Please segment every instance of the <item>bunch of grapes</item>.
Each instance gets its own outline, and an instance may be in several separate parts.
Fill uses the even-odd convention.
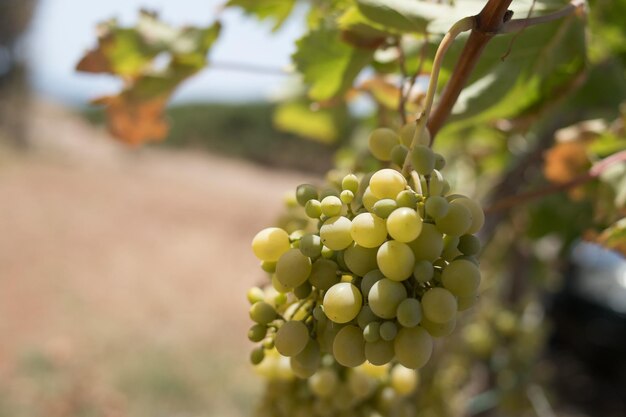
[[[450,186],[441,173],[445,160],[425,145],[428,138],[408,146],[415,134],[415,125],[408,125],[398,133],[386,128],[376,129],[369,138],[370,152],[381,161],[390,161],[390,167],[371,173],[346,175],[337,187],[318,190],[314,185],[304,184],[297,187],[296,198],[310,220],[307,227],[290,233],[272,226],[261,231],[253,238],[252,250],[271,277],[271,286],[251,289],[248,296],[251,303],[250,316],[256,324],[250,329],[249,339],[260,344],[252,351],[251,360],[255,365],[263,361],[267,351],[275,348],[282,356],[289,357],[292,370],[299,377],[308,378],[318,370],[324,353],[330,354],[342,367],[356,367],[367,361],[375,366],[395,362],[411,369],[419,369],[429,361],[433,347],[433,339],[448,335],[455,329],[457,313],[473,305],[476,299],[481,278],[476,257],[480,249],[480,241],[474,235],[483,225],[484,215],[480,205],[463,195],[450,193]]]

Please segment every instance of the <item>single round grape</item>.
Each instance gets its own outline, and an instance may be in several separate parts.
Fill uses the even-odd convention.
[[[326,220],[320,229],[320,236],[324,245],[333,250],[341,250],[347,248],[353,241],[350,231],[352,223],[348,218],[341,216],[335,216]]]
[[[296,200],[301,206],[305,206],[308,201],[312,199],[318,199],[318,192],[316,187],[312,185],[308,184],[300,184],[296,189]]]
[[[282,229],[274,227],[270,227],[262,230],[256,234],[252,241],[252,248],[253,252],[257,258],[263,261],[277,261],[281,255],[290,249],[289,235]]]
[[[347,377],[346,380],[351,396],[351,400],[363,400],[372,394],[378,385],[377,381],[366,373],[359,367],[351,369],[346,372]],[[344,400],[341,406],[346,408],[346,411],[350,409],[350,400],[347,401]]]
[[[443,286],[453,294],[460,297],[465,296],[469,296],[476,293],[480,284],[481,276],[478,267],[470,261],[462,259],[458,259],[451,262],[443,271],[441,277]]]
[[[433,278],[434,273],[434,269],[433,265],[430,261],[424,260],[420,260],[415,263],[413,272],[413,276],[417,282],[421,283],[425,283],[429,281]]]
[[[390,198],[395,200],[395,199],[400,192],[404,190],[407,185],[407,181],[401,173],[393,169],[385,168],[387,169],[382,169],[373,174],[370,179],[369,186],[372,194],[378,199]]]
[[[447,187],[449,190],[449,185],[441,173],[434,168],[430,175],[427,188],[429,196],[436,196],[443,195]]]
[[[417,145],[412,149],[411,156],[411,160],[413,168],[418,174],[424,175],[428,175],[432,172],[435,167],[435,159],[434,154],[432,150],[426,146],[421,145]]]
[[[276,263],[275,261],[269,262],[271,261],[261,261],[261,267],[263,271],[270,273],[274,273],[276,268]]]
[[[470,211],[463,205],[462,205],[455,200],[449,204],[448,212],[443,216],[436,220],[437,229],[446,234],[455,236],[459,236],[468,233],[468,229],[472,224],[472,216]]]
[[[273,306],[268,303],[264,301],[259,301],[261,302],[257,302],[251,306],[249,311],[250,317],[254,322],[261,324],[266,325],[273,321],[277,316],[276,312]]]
[[[398,306],[407,296],[406,288],[399,282],[393,281],[387,278],[383,278],[372,285],[368,295],[369,306],[377,316],[386,319],[391,319],[395,318]]]
[[[436,323],[431,321],[427,319],[423,319],[420,326],[427,330],[432,337],[437,338],[448,336],[452,333],[456,326],[456,317],[451,320],[445,323]]]
[[[392,321],[386,321],[381,324],[379,329],[381,338],[386,341],[391,341],[396,337],[398,329],[396,324]]]
[[[386,219],[398,206],[395,200],[391,199],[381,199],[376,202],[371,210],[374,214],[382,219]]]
[[[367,187],[364,192],[362,196],[362,203],[364,207],[365,207],[367,211],[372,212],[375,204],[379,199],[372,193],[370,187]]]
[[[265,351],[263,347],[258,347],[251,351],[250,360],[253,365],[257,365],[261,363],[265,357]]]
[[[389,128],[376,128],[370,135],[368,142],[368,146],[370,151],[374,157],[382,161],[389,161],[391,158],[391,151],[394,146],[400,142],[398,134]]]
[[[247,298],[250,303],[251,304],[255,304],[256,302],[263,301],[265,297],[265,293],[261,288],[257,287],[252,287],[248,290],[247,294]]]
[[[297,377],[304,378],[309,378],[318,370],[321,360],[321,354],[319,344],[316,340],[310,338],[305,348],[298,354],[290,358],[290,364],[293,372]]]
[[[350,191],[355,194],[357,193],[359,186],[359,181],[357,176],[353,174],[347,174],[342,180],[342,190],[346,190]]]
[[[404,327],[414,327],[420,323],[422,319],[422,311],[420,302],[416,299],[412,298],[407,298],[401,302],[398,306],[396,315],[399,323]]]
[[[371,288],[374,284],[376,282],[384,278],[384,276],[380,270],[376,269],[371,271],[364,275],[361,281],[360,287],[363,294],[367,297],[369,293]]]
[[[275,306],[279,306],[287,302],[287,295],[284,293],[280,293],[278,291],[274,297],[273,302]]]
[[[346,325],[335,336],[333,344],[333,355],[339,364],[346,367],[357,367],[365,361],[365,354],[364,350],[365,346],[365,342],[360,328],[352,325]]]
[[[433,343],[431,336],[422,328],[418,326],[410,328],[401,327],[394,341],[395,356],[399,363],[408,368],[413,369],[418,369],[425,365],[429,360],[432,353]]]
[[[328,217],[338,216],[341,212],[343,206],[340,198],[331,195],[324,198],[321,202],[321,209],[323,214]]]
[[[300,240],[300,244],[299,248],[302,254],[308,257],[312,258],[316,258],[320,256],[323,245],[319,236],[315,234],[310,233],[304,235]]]
[[[406,244],[398,241],[391,240],[382,244],[378,250],[377,255],[377,260],[378,266],[382,273],[388,278],[395,281],[401,281],[410,277],[413,272],[415,257],[410,247]]]
[[[407,395],[415,391],[419,381],[419,378],[417,373],[414,369],[410,369],[405,367],[400,364],[396,364],[392,369],[390,373],[390,386],[396,390],[399,394],[403,395]]]
[[[312,291],[312,285],[307,281],[306,281],[300,285],[299,286],[294,288],[293,292],[296,297],[301,300],[308,298]]]
[[[403,167],[405,160],[409,150],[408,147],[402,144],[398,144],[393,147],[391,151],[390,158],[391,162],[395,164],[400,167]]]
[[[392,212],[387,219],[386,225],[389,235],[396,241],[405,243],[412,241],[418,237],[422,228],[422,220],[416,211],[413,209],[405,207],[401,207]]]
[[[338,266],[334,261],[328,259],[320,258],[313,263],[311,273],[309,277],[310,283],[317,288],[324,291],[327,290],[335,284],[339,282],[339,277],[337,276]]]
[[[285,285],[278,280],[275,274],[274,273],[271,277],[271,283],[273,288],[279,293],[286,293],[292,290],[292,287]]]
[[[425,318],[436,323],[442,324],[454,319],[457,313],[457,303],[456,299],[452,293],[446,289],[437,287],[430,289],[424,293],[421,300],[422,308]]]
[[[267,326],[260,324],[257,323],[252,326],[249,330],[248,335],[249,340],[253,342],[259,342],[264,339],[267,333]]]
[[[341,202],[345,204],[349,204],[353,201],[355,196],[353,192],[349,190],[343,190],[340,194],[340,198]]]
[[[436,220],[446,215],[448,211],[449,207],[449,203],[445,198],[441,196],[433,195],[426,199],[425,204],[425,210],[427,214]]]
[[[409,148],[413,142],[416,131],[417,124],[415,121],[406,124],[400,129],[400,133],[401,142]],[[428,146],[430,142],[430,134],[427,128],[424,128],[420,135],[415,143],[418,145]]]
[[[339,379],[336,372],[332,369],[326,368],[322,368],[308,379],[308,385],[312,392],[319,397],[326,398],[333,395],[339,383]]]
[[[408,207],[414,209],[416,208],[418,201],[417,195],[414,191],[410,190],[404,190],[399,193],[396,198],[396,202],[399,207]]]
[[[280,257],[276,266],[276,278],[285,286],[293,288],[298,286],[305,282],[309,276],[311,271],[311,259],[301,253],[299,249],[290,249]]]
[[[380,366],[388,363],[393,360],[394,356],[394,347],[393,342],[381,339],[371,342],[365,342],[365,357],[367,361],[374,365]]]
[[[350,271],[359,276],[364,276],[369,272],[377,268],[377,263],[376,258],[377,252],[377,248],[365,248],[355,243],[344,251],[344,261],[346,265],[350,270]]]
[[[380,339],[380,322],[376,321],[372,321],[365,326],[363,330],[363,336],[366,342],[375,342]]]
[[[378,320],[378,317],[374,314],[369,306],[365,305],[364,305],[359,313],[357,317],[357,323],[362,330],[364,328],[370,323],[374,321]]]
[[[361,213],[355,217],[352,221],[350,232],[351,238],[359,245],[366,248],[375,248],[381,245],[387,238],[387,229],[384,220],[377,216],[371,213]]]
[[[470,256],[477,255],[481,249],[481,245],[480,241],[476,236],[472,235],[462,235],[459,240],[458,249],[465,255]]]
[[[435,152],[434,154],[435,160],[435,169],[439,170],[440,171],[445,167],[446,163],[445,158],[440,154]]]
[[[459,236],[448,235],[444,237],[444,249],[442,253],[442,258],[449,262],[458,256],[462,256],[462,254],[457,247],[459,243]]]
[[[458,311],[464,311],[474,306],[478,300],[479,296],[477,293],[476,294],[472,294],[467,296],[462,296],[458,297]]]
[[[321,253],[322,257],[326,259],[330,259],[334,257],[334,251],[326,246],[323,246],[322,249]]]
[[[305,214],[309,217],[314,219],[319,218],[321,217],[322,213],[321,203],[320,201],[315,199],[310,199],[312,200],[307,201],[304,207],[305,209]]]
[[[276,333],[274,341],[276,349],[281,355],[289,357],[294,356],[303,351],[307,344],[309,339],[309,332],[304,322],[292,320],[286,322],[280,327]]]
[[[362,297],[361,293],[357,287],[350,283],[345,282],[341,282],[334,285],[325,293],[323,303],[325,315],[331,320],[336,323],[346,323],[354,319],[358,314],[362,306]]]
[[[408,244],[412,250],[416,260],[426,260],[432,262],[439,258],[444,246],[442,233],[438,231],[434,224],[427,223],[422,223],[422,230],[417,238],[413,241],[408,243]]]
[[[482,208],[477,202],[466,197],[462,197],[460,198],[456,198],[451,202],[454,203],[461,204],[470,211],[472,220],[471,224],[465,233],[470,234],[474,234],[478,232],[483,226],[485,221],[485,217],[484,212]]]

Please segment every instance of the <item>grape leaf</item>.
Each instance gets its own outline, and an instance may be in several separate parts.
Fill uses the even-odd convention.
[[[343,94],[352,86],[354,80],[364,67],[371,61],[374,51],[370,49],[355,48],[341,40],[339,30],[321,27],[310,32],[296,42],[297,50],[291,57],[299,72],[303,74],[304,81],[310,85],[309,96],[312,100],[319,101],[328,100]]]
[[[274,22],[273,31],[278,30],[289,16],[291,13],[296,2],[295,0],[229,0],[226,6],[229,7],[237,7],[242,8],[245,12],[247,14],[255,16],[260,20],[270,20]]]
[[[132,28],[124,28],[119,26],[117,21],[111,20],[99,25],[98,46],[85,54],[76,67],[78,71],[93,73],[107,73],[123,78],[124,88],[120,93],[95,99],[92,103],[105,105],[109,129],[114,136],[127,143],[137,145],[145,142],[165,139],[169,127],[164,117],[164,109],[171,95],[178,85],[201,69],[206,65],[206,55],[219,34],[220,26],[219,22],[205,28],[186,27],[181,29],[173,27],[159,20],[156,14],[141,10],[137,25]],[[157,61],[162,57],[166,65],[160,65]]]

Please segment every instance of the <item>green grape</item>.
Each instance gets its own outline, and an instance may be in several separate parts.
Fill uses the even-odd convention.
[[[305,206],[308,201],[312,199],[318,199],[318,192],[316,187],[312,185],[308,184],[302,184],[297,187],[296,192],[296,200],[301,206]]]
[[[470,234],[474,234],[480,230],[484,224],[485,220],[484,212],[481,206],[477,202],[466,197],[462,196],[462,197],[453,199],[452,203],[460,204],[470,211],[471,215],[471,224],[465,233]]]
[[[446,163],[445,159],[442,155],[438,153],[434,153],[435,161],[435,170],[436,168],[439,172],[440,171],[445,167]]]
[[[429,360],[432,353],[433,343],[431,336],[422,328],[418,326],[410,328],[401,328],[398,333],[394,341],[395,356],[399,363],[408,368],[413,369],[418,369],[425,365]]]
[[[394,357],[394,346],[393,342],[381,339],[371,342],[365,342],[365,357],[371,364],[379,366],[384,365],[392,361]]]
[[[457,303],[456,299],[452,293],[446,289],[437,287],[436,288],[432,288],[425,292],[421,299],[422,308],[425,318],[436,323],[442,324],[448,322],[456,317],[457,309]]]
[[[334,256],[334,251],[326,246],[323,246],[322,249],[321,254],[323,258],[328,259],[333,258]]]
[[[273,306],[268,303],[264,301],[259,301],[261,302],[257,302],[251,306],[249,311],[250,317],[254,322],[261,324],[266,325],[275,319],[277,316],[276,312]]]
[[[309,332],[307,327],[303,322],[294,320],[285,322],[276,333],[274,341],[276,350],[282,355],[289,357],[297,355],[304,350],[309,340]]]
[[[361,329],[365,328],[369,323],[370,323],[378,319],[378,317],[374,314],[369,306],[365,305],[364,305],[359,313],[357,317],[357,323]]]
[[[402,144],[398,144],[393,147],[391,151],[390,158],[391,162],[395,164],[400,167],[403,167],[405,160],[409,150],[408,147]]]
[[[319,397],[324,398],[330,397],[334,394],[339,383],[339,379],[336,372],[334,370],[327,368],[322,368],[308,379],[308,385],[312,392]]]
[[[299,248],[302,254],[308,257],[312,258],[316,258],[321,255],[322,245],[321,239],[318,235],[309,233],[303,236],[300,240],[300,244]]]
[[[406,288],[399,282],[393,281],[387,278],[383,278],[372,285],[368,295],[369,306],[376,315],[384,319],[391,319],[395,318],[398,306],[407,296]]]
[[[317,304],[314,308],[312,313],[314,318],[319,322],[326,320],[326,318],[325,314],[323,310],[323,306],[321,304]]]
[[[364,348],[365,342],[360,328],[352,325],[346,325],[335,336],[332,349],[333,355],[339,364],[346,367],[355,367],[361,364],[365,361],[365,357]]]
[[[359,276],[364,276],[369,272],[377,268],[377,263],[376,259],[377,253],[377,248],[365,248],[355,243],[345,250],[343,254],[345,263],[351,272]]]
[[[391,199],[381,199],[376,202],[373,206],[372,211],[374,214],[382,219],[386,219],[398,206],[395,200]]]
[[[456,200],[449,204],[449,210],[445,215],[438,219],[436,219],[436,225],[438,230],[448,235],[459,236],[468,233],[468,229],[472,224],[472,216],[470,211],[464,206],[456,202]]]
[[[434,272],[434,268],[432,263],[426,260],[420,260],[415,263],[413,272],[413,276],[417,282],[421,283],[425,283],[429,281],[433,278]]]
[[[364,275],[361,281],[360,287],[363,294],[367,297],[369,293],[371,288],[374,284],[376,282],[384,278],[384,276],[380,270],[376,269],[371,271]]]
[[[331,195],[324,198],[321,202],[321,209],[323,214],[328,217],[331,217],[340,215],[343,206],[340,198]]]
[[[411,249],[407,244],[392,240],[382,244],[378,250],[377,255],[377,260],[378,266],[382,273],[388,278],[395,281],[401,281],[411,276],[413,270],[415,259],[414,255]]]
[[[320,218],[322,214],[321,202],[320,201],[315,199],[310,199],[312,200],[307,201],[304,207],[305,209],[305,214],[309,217],[314,219],[316,218]]]
[[[355,197],[353,192],[349,190],[343,190],[340,194],[340,200],[345,204],[349,204],[354,200],[354,196]]]
[[[353,241],[350,231],[352,223],[348,218],[341,216],[335,216],[326,220],[320,229],[320,236],[324,245],[333,250],[341,250],[347,248]]]
[[[318,326],[317,333],[319,342],[325,352],[332,352],[332,346],[337,333],[342,329],[345,325],[335,323],[330,320],[326,319],[325,323],[322,327]]]
[[[414,327],[420,323],[422,319],[422,311],[420,302],[416,299],[412,298],[407,298],[401,302],[398,306],[396,315],[399,323],[404,327]]]
[[[415,122],[411,122],[404,125],[400,130],[400,134],[401,142],[408,147],[410,147],[414,139],[416,133],[417,123]],[[419,145],[428,146],[430,143],[430,134],[427,128],[424,128],[420,135],[417,139],[416,144]]]
[[[387,168],[386,169],[382,169],[373,174],[370,179],[369,186],[372,194],[378,199],[390,198],[395,200],[398,194],[406,188],[407,182],[403,175],[399,171]]]
[[[435,338],[443,337],[448,336],[452,333],[456,326],[456,317],[451,320],[447,322],[443,323],[439,323],[433,322],[427,319],[423,319],[420,326],[427,330],[430,335]]]
[[[361,213],[355,217],[352,221],[350,232],[351,238],[359,245],[366,248],[375,248],[381,245],[387,238],[387,229],[385,225],[385,221],[376,215],[369,213]]]
[[[428,192],[429,196],[436,196],[444,194],[444,190],[449,189],[449,185],[442,175],[438,170],[434,169],[431,173],[428,183]]]
[[[293,373],[300,378],[308,378],[314,374],[319,368],[321,360],[321,354],[319,345],[317,341],[309,337],[309,340],[305,348],[298,354],[290,358],[290,363]]]
[[[353,174],[347,174],[342,180],[342,189],[350,191],[355,194],[357,193],[359,186],[359,181],[357,176]]]
[[[424,175],[428,175],[432,172],[435,167],[435,158],[432,150],[426,146],[421,145],[417,145],[412,149],[411,154],[411,160],[413,168],[418,174]]]
[[[273,262],[265,261],[261,261],[261,267],[263,271],[270,273],[274,273],[276,268],[276,262],[272,261]]]
[[[257,365],[261,363],[265,357],[265,351],[263,347],[258,347],[251,351],[250,360],[253,365]]]
[[[389,128],[376,128],[370,135],[368,142],[368,146],[370,151],[374,157],[382,161],[389,161],[391,158],[391,151],[394,146],[399,143],[400,140],[398,134]]]
[[[407,395],[415,391],[417,387],[419,380],[418,373],[414,369],[410,369],[405,367],[400,364],[396,364],[392,369],[390,373],[390,386],[396,390],[399,394],[403,395]]]
[[[264,339],[267,333],[267,326],[260,324],[257,323],[252,326],[249,330],[248,335],[249,340],[253,342],[259,342]]]
[[[366,398],[371,395],[378,385],[377,381],[366,373],[360,368],[354,368],[349,370],[346,372],[347,378],[347,383],[349,390],[352,395],[351,399],[355,399],[358,401]],[[347,408],[346,411],[352,407],[344,403],[342,406]]]
[[[252,287],[248,290],[247,294],[247,298],[250,303],[250,304],[254,304],[260,301],[263,301],[265,297],[265,293],[261,288],[257,287]]]
[[[271,277],[271,283],[273,288],[279,293],[285,293],[290,292],[292,288],[288,286],[285,285],[278,280],[275,274],[274,273]]]
[[[426,199],[425,204],[425,210],[427,214],[436,220],[446,215],[448,211],[449,207],[449,203],[443,196],[433,195]]]
[[[442,272],[441,278],[443,286],[456,296],[469,296],[476,293],[480,284],[481,276],[478,267],[468,260],[460,259],[451,262]]]
[[[481,249],[481,245],[480,241],[476,236],[472,235],[464,235],[460,237],[458,248],[464,255],[470,256],[477,255]]]
[[[444,249],[442,253],[442,258],[447,261],[451,261],[458,256],[461,256],[462,254],[457,248],[459,241],[459,237],[457,236],[448,235],[444,237]]]
[[[276,279],[284,285],[293,288],[298,286],[305,282],[309,276],[311,271],[311,259],[301,253],[299,249],[290,249],[281,256],[276,266]]]
[[[364,192],[362,198],[362,202],[367,211],[372,212],[374,204],[380,199],[376,198],[371,191],[370,187],[367,187]]]
[[[386,341],[391,341],[396,337],[398,329],[394,321],[386,321],[381,324],[379,329],[381,338]]]
[[[253,252],[257,258],[263,261],[277,261],[281,255],[290,249],[290,244],[289,235],[282,229],[274,227],[270,227],[262,230],[256,234],[252,241],[252,248]]]
[[[339,277],[337,276],[338,266],[334,261],[328,259],[320,258],[313,263],[311,273],[309,277],[309,282],[318,289],[325,291],[327,290],[335,284],[339,282]]]
[[[427,223],[422,223],[422,230],[419,236],[413,241],[408,243],[414,254],[416,260],[426,260],[432,262],[439,258],[443,249],[443,238],[442,233],[438,231],[434,224]]]
[[[277,293],[274,298],[273,301],[274,305],[277,306],[281,305],[287,302],[287,295],[284,293]]]
[[[464,311],[474,306],[478,300],[479,296],[477,293],[476,294],[472,294],[467,296],[462,296],[458,297],[458,311]]]
[[[308,298],[312,291],[312,287],[310,283],[306,280],[304,283],[295,288],[294,288],[293,292],[296,297],[301,300]]]
[[[418,199],[416,193],[411,190],[404,190],[399,193],[396,198],[396,202],[399,207],[407,207],[415,209],[418,203]]]
[[[274,347],[274,342],[273,337],[267,337],[262,341],[261,345],[264,349],[269,350],[273,349]]]
[[[362,296],[357,287],[350,283],[345,282],[341,282],[334,285],[325,293],[323,303],[325,315],[331,320],[336,323],[346,323],[356,318],[362,307]]]
[[[363,336],[366,342],[372,343],[378,341],[380,338],[380,322],[376,321],[372,321],[366,325],[363,329]]]
[[[413,209],[405,207],[402,207],[397,209],[389,215],[386,222],[387,230],[390,236],[397,241],[405,243],[412,241],[418,237],[422,228],[422,221],[417,212]]]

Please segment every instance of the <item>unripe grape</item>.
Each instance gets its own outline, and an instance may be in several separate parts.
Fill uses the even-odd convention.
[[[432,150],[426,146],[418,145],[412,149],[411,156],[411,160],[413,168],[416,172],[422,175],[428,175],[432,172],[435,167],[435,158]]]
[[[472,224],[472,216],[470,211],[465,206],[457,203],[456,200],[450,203],[448,211],[445,215],[436,220],[437,229],[446,234],[455,236],[459,236],[468,232],[468,230]]]
[[[369,306],[365,305],[361,308],[361,309],[357,317],[357,323],[362,330],[364,328],[370,323],[374,321],[378,320],[378,317],[374,314]]]
[[[386,341],[391,341],[396,337],[398,329],[396,325],[393,321],[386,321],[381,324],[379,329],[381,338]]]
[[[460,198],[456,198],[451,202],[462,205],[470,211],[472,220],[471,224],[465,233],[470,234],[474,234],[478,232],[483,226],[485,221],[485,217],[484,212],[482,208],[477,202],[466,197],[462,197]]]
[[[396,202],[399,207],[408,207],[414,209],[416,208],[418,201],[416,194],[413,190],[404,190],[399,193],[396,198]]]
[[[458,311],[464,311],[474,306],[478,300],[479,296],[477,293],[476,294],[472,294],[467,296],[462,296],[458,297]]]
[[[442,272],[441,278],[443,286],[455,295],[460,297],[469,296],[476,293],[480,284],[481,277],[478,267],[468,260],[460,259],[451,262]]]
[[[376,269],[371,271],[364,275],[361,281],[360,287],[363,294],[367,297],[369,293],[371,288],[374,284],[376,282],[384,278],[384,276],[380,270]]]
[[[249,329],[248,336],[249,340],[253,342],[259,342],[264,339],[267,333],[267,327],[264,325],[256,323]]]
[[[445,167],[446,163],[445,159],[442,155],[438,153],[434,153],[435,161],[435,169],[436,169],[440,171]]]
[[[348,248],[343,253],[345,263],[351,272],[359,276],[363,276],[373,270],[377,269],[377,263],[376,258],[377,252],[377,248],[366,248],[354,243]]]
[[[409,150],[405,145],[401,144],[397,144],[392,148],[390,156],[391,162],[395,164],[400,167],[403,167],[405,160]]]
[[[340,195],[340,200],[345,204],[350,204],[354,199],[354,194],[352,191],[348,190],[343,190]]]
[[[476,236],[472,235],[464,235],[460,237],[458,248],[463,254],[468,256],[477,255],[481,249],[481,245],[480,241]]]
[[[254,322],[261,324],[266,325],[273,321],[277,316],[276,312],[273,306],[266,302],[260,301],[252,305],[249,311],[250,317]]]
[[[309,339],[309,332],[304,322],[292,320],[284,323],[277,331],[274,341],[276,349],[281,355],[289,357],[294,356],[303,351],[307,344]]]
[[[418,237],[422,228],[422,220],[415,210],[407,207],[401,207],[392,212],[387,219],[386,225],[389,235],[398,242],[402,242],[404,243],[412,241]]]
[[[442,175],[438,170],[434,169],[431,173],[428,183],[428,192],[429,196],[434,196],[446,194],[443,192],[448,188],[449,190],[449,185]]]
[[[301,300],[308,298],[312,291],[312,287],[310,283],[306,280],[305,282],[298,286],[294,288],[293,292],[296,297]]]
[[[410,277],[413,272],[413,268],[415,260],[414,254],[411,249],[407,244],[392,240],[382,244],[378,250],[377,255],[377,260],[378,266],[382,273],[388,278],[395,281],[401,281]]]
[[[413,369],[418,369],[425,365],[429,360],[432,353],[433,343],[431,336],[422,328],[418,326],[410,328],[401,327],[394,341],[395,356],[399,363],[408,368]]]
[[[369,186],[372,194],[378,199],[388,198],[395,199],[400,192],[404,190],[407,185],[406,180],[402,174],[392,169],[382,169],[373,174],[370,179]]]
[[[342,189],[344,190],[348,190],[355,194],[357,193],[359,185],[359,181],[357,176],[353,174],[347,174],[342,180]]]
[[[380,366],[388,363],[393,360],[394,356],[394,346],[392,342],[383,339],[379,339],[372,342],[366,342],[364,351],[365,357],[371,364]]]
[[[273,274],[271,278],[271,282],[272,286],[277,292],[281,293],[285,293],[289,292],[292,288],[280,282],[277,278],[275,274]]]
[[[339,381],[337,374],[334,370],[327,368],[323,368],[318,371],[308,379],[308,386],[314,394],[322,398],[330,397],[335,391],[338,385]]]
[[[341,282],[331,287],[324,295],[323,305],[326,316],[335,323],[346,323],[356,318],[361,309],[362,303],[362,296],[357,287],[350,283]]]
[[[434,224],[426,223],[422,223],[422,230],[417,238],[414,241],[407,243],[412,250],[417,260],[427,260],[432,262],[439,258],[444,246],[442,233],[438,231]]]
[[[382,161],[389,161],[391,158],[391,151],[394,146],[399,143],[399,136],[393,130],[386,128],[376,128],[370,135],[368,142],[368,146],[370,151],[374,157]]]
[[[321,202],[321,207],[322,213],[328,217],[338,216],[341,212],[342,208],[342,201],[338,197],[330,195],[324,198]]]
[[[346,367],[355,367],[361,364],[365,361],[365,342],[360,328],[352,325],[346,325],[336,335],[333,342],[333,355],[339,364]]]
[[[448,336],[452,333],[456,326],[456,317],[451,320],[447,322],[443,323],[437,323],[424,318],[420,324],[420,326],[427,330],[432,337],[437,338]]]
[[[321,202],[315,199],[310,199],[312,200],[307,201],[304,207],[305,207],[305,213],[308,217],[313,218],[320,218],[322,214]]]
[[[299,249],[290,249],[281,256],[276,266],[276,278],[285,286],[293,288],[298,286],[305,282],[309,276],[311,271],[311,259],[301,253]]]
[[[377,381],[369,376],[358,367],[351,369],[346,372],[347,376],[347,384],[351,394],[352,399],[359,401],[364,399],[371,395],[378,385]],[[345,407],[348,411],[351,407],[344,403],[347,401],[342,401],[342,407]]]
[[[256,348],[252,351],[250,356],[250,360],[253,365],[257,365],[261,363],[263,360],[265,356],[265,351],[263,347],[260,347]]]
[[[424,293],[421,300],[422,308],[425,318],[436,323],[444,324],[448,322],[456,317],[457,309],[457,303],[456,299],[452,293],[446,289],[437,287],[430,289]]]
[[[263,301],[265,297],[265,293],[261,288],[257,287],[252,287],[248,290],[247,294],[247,298],[250,303],[251,304],[255,304],[256,302]]]
[[[407,368],[397,363],[392,369],[390,373],[390,383],[391,387],[395,389],[398,393],[402,395],[406,395],[414,392],[418,384],[419,379],[416,371],[412,369]]]
[[[304,378],[308,378],[314,374],[319,367],[321,360],[321,354],[319,345],[317,341],[311,338],[309,338],[307,345],[299,354],[290,358],[290,364],[293,372],[297,377]]]
[[[373,206],[372,212],[377,216],[382,219],[386,219],[398,206],[395,200],[391,199],[381,199],[376,202]]]
[[[372,193],[370,187],[367,187],[364,192],[362,196],[362,203],[365,208],[370,212],[372,212],[375,204],[379,199]]]
[[[384,278],[373,284],[369,292],[368,297],[369,305],[373,312],[378,316],[385,319],[391,319],[395,318],[398,306],[407,296],[406,288],[399,282]]]
[[[426,199],[425,204],[425,210],[427,214],[436,220],[446,215],[448,211],[449,207],[449,203],[443,196],[433,195]]]
[[[416,133],[417,123],[415,122],[411,122],[404,125],[400,130],[400,134],[401,142],[408,147],[410,147],[414,139]],[[420,135],[415,143],[418,145],[429,146],[430,140],[430,134],[427,128],[424,128]]]
[[[429,281],[433,278],[434,273],[434,269],[433,265],[430,261],[424,260],[420,260],[415,263],[413,272],[413,276],[417,282],[421,283],[425,283]]]
[[[335,216],[337,217],[332,217],[326,220],[320,229],[320,236],[324,245],[333,250],[341,250],[347,248],[353,241],[350,231],[352,223],[348,218],[341,216]]]
[[[273,261],[272,262],[268,261],[261,261],[261,269],[266,272],[271,274],[275,272],[277,262]]]
[[[384,220],[377,216],[371,213],[361,213],[352,220],[350,232],[351,238],[359,245],[366,248],[375,248],[381,245],[387,238],[387,229]]]
[[[321,238],[315,234],[310,233],[303,236],[300,240],[300,244],[299,249],[303,255],[312,258],[318,258],[321,254],[322,246]]]
[[[369,343],[375,342],[380,339],[380,322],[374,321],[369,323],[364,327],[363,332],[363,336],[366,342],[371,342]]]
[[[296,192],[296,199],[298,203],[303,207],[309,200],[318,198],[318,192],[316,187],[312,185],[308,184],[302,184],[297,187]]]
[[[312,269],[309,278],[310,283],[317,288],[324,291],[327,290],[335,284],[339,282],[339,277],[337,276],[338,266],[334,261],[322,258],[315,261],[312,265]]]
[[[407,298],[401,302],[398,306],[396,315],[399,323],[404,327],[414,327],[420,323],[422,319],[422,313],[421,306],[420,302],[416,299],[412,298]]]
[[[256,234],[252,241],[252,248],[253,252],[257,258],[263,261],[277,261],[283,253],[290,249],[289,235],[282,229],[274,227],[270,227],[262,230]]]

